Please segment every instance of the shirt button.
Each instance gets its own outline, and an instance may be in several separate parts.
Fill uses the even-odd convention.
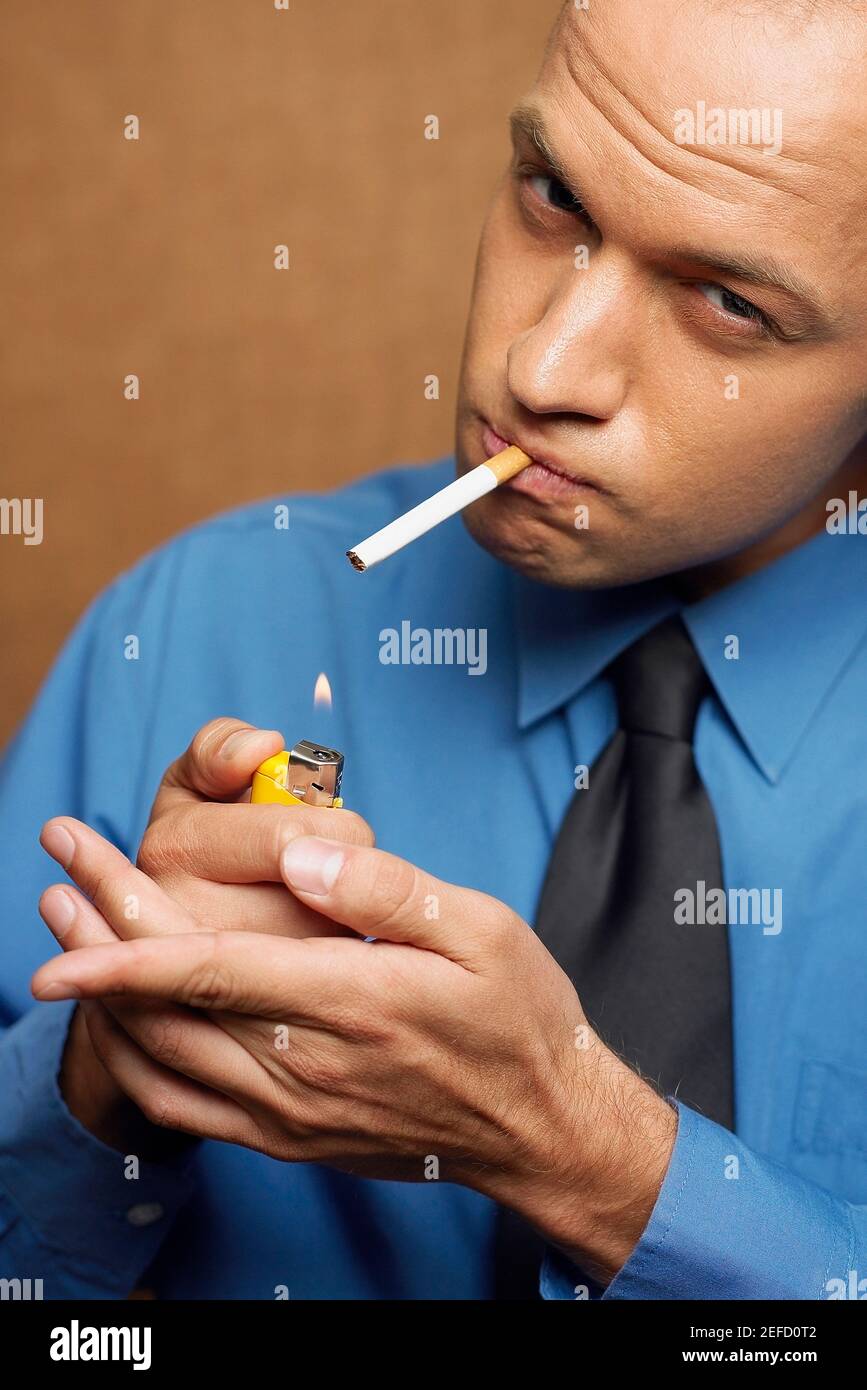
[[[142,1203],[131,1206],[126,1213],[128,1222],[135,1227],[146,1227],[161,1219],[164,1214],[164,1207],[159,1203]]]

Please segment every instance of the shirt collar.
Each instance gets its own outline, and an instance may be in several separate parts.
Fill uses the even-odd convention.
[[[828,535],[823,531],[765,568],[696,603],[683,607],[665,580],[615,590],[581,591],[549,588],[514,574],[518,655],[518,723],[524,729],[570,701],[604,671],[619,653],[669,615],[680,610],[720,701],[762,774],[776,783],[827,694],[867,632],[867,544],[862,536]],[[726,658],[733,647],[732,638],[738,639],[738,659]]]

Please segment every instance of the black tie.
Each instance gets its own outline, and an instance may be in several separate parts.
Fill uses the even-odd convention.
[[[695,764],[692,742],[698,708],[710,684],[681,619],[669,619],[632,646],[609,667],[619,710],[619,729],[590,771],[588,788],[575,792],[555,844],[537,911],[536,932],[575,985],[588,1019],[603,1041],[656,1086],[731,1129],[734,1121],[730,974],[726,926],[676,920],[688,916],[689,897],[674,897],[683,889],[696,896],[723,887],[716,819]],[[539,1249],[511,1213],[501,1213],[497,1241],[497,1297],[536,1297]]]

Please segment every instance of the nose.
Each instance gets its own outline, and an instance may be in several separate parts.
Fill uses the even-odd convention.
[[[512,341],[507,356],[507,381],[513,397],[530,411],[540,415],[558,413],[578,415],[600,422],[612,419],[624,403],[630,374],[629,341],[636,331],[627,307],[628,287],[615,266],[592,262],[587,270],[568,269],[550,290],[539,320]]]

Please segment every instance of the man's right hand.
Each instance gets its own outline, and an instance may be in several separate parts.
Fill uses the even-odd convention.
[[[126,939],[145,934],[139,924],[137,897],[146,903],[155,882],[184,910],[184,931],[228,929],[301,937],[349,932],[303,906],[281,883],[277,867],[283,847],[299,835],[319,835],[372,847],[374,834],[363,819],[351,811],[317,807],[247,804],[252,776],[259,764],[285,746],[279,732],[255,729],[238,720],[223,717],[204,726],[163,777],[137,859],[136,892],[126,894],[123,915]],[[92,1048],[82,1012],[76,1010],[65,1049],[60,1083],[68,1108],[90,1132],[115,1149],[156,1159],[185,1139],[149,1124],[109,1077]],[[116,861],[84,886],[97,911],[83,920],[81,901],[61,884],[47,889],[40,900],[40,913],[60,942],[68,932],[70,910],[74,910],[76,944],[96,944],[108,938],[101,911],[113,901],[114,885],[121,876],[129,887],[130,866],[120,851],[110,850]],[[63,816],[47,822],[40,837],[44,848],[65,867],[73,861],[76,840],[93,833],[82,823]],[[116,1018],[133,1038],[143,1009],[117,1000],[109,1004]],[[159,924],[166,934],[179,931],[177,920]],[[166,1011],[164,1005],[152,1005],[147,1023]]]

